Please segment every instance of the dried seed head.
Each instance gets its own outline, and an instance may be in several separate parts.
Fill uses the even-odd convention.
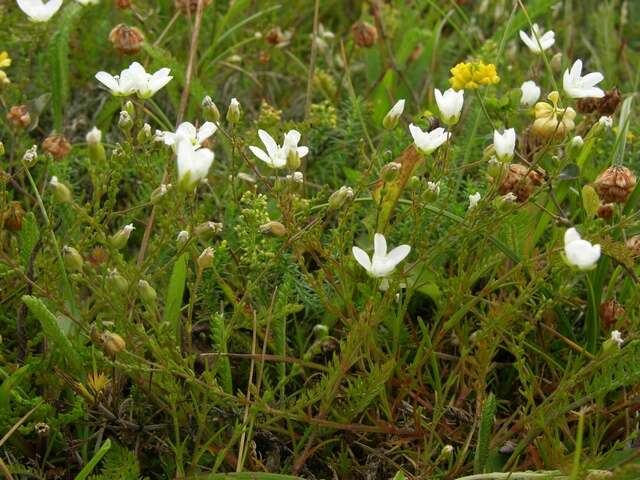
[[[615,299],[612,298],[607,300],[600,305],[599,310],[600,317],[604,325],[607,330],[611,328],[616,322],[620,318],[624,316],[625,310],[623,306]]]
[[[540,169],[533,169],[521,164],[510,164],[509,167],[498,188],[498,192],[502,195],[513,193],[519,202],[525,202],[534,191],[534,190],[542,184],[544,180],[544,171]]]
[[[614,209],[614,204],[612,203],[608,203],[606,204],[602,204],[598,207],[597,214],[598,218],[604,219],[605,220],[609,220],[613,217]]]
[[[286,37],[280,27],[275,26],[268,31],[265,36],[265,40],[270,44],[276,46],[286,41]]]
[[[631,252],[634,256],[640,256],[640,235],[635,235],[627,240],[625,245]]]
[[[614,114],[618,108],[621,102],[621,95],[618,88],[614,87],[613,89],[605,93],[605,96],[601,98],[595,98],[591,97],[580,99],[577,103],[576,108],[579,113],[585,114],[596,113],[600,116],[609,116]]]
[[[72,149],[71,145],[63,135],[54,134],[49,136],[43,141],[42,145],[42,149],[46,152],[52,155],[54,159],[59,160],[66,156]]]
[[[100,337],[104,351],[109,355],[113,357],[118,353],[126,349],[126,343],[124,339],[119,335],[115,333],[109,331],[105,331]]]
[[[9,230],[16,231],[21,230],[23,218],[25,214],[25,211],[19,201],[12,201],[8,206],[6,210],[2,214],[2,224],[0,224]]]
[[[117,8],[124,10],[130,9],[132,6],[132,0],[115,0],[115,5],[116,3]]]
[[[376,27],[366,22],[362,21],[358,21],[352,25],[351,29],[352,37],[356,45],[360,46],[358,47],[368,48],[372,47],[377,41],[378,33]]]
[[[108,252],[104,247],[100,246],[95,246],[91,252],[88,258],[88,260],[94,268],[97,268],[108,260],[109,256]]]
[[[196,13],[198,5],[198,0],[175,0],[175,6],[182,14],[189,15],[193,15]],[[201,0],[203,5],[202,6],[203,9],[212,3],[212,0]]]
[[[286,227],[281,223],[277,221],[270,221],[260,226],[260,232],[264,234],[271,234],[275,236],[281,237],[286,235],[287,233]]]
[[[18,105],[16,106],[12,106],[9,111],[6,115],[7,120],[9,120],[15,127],[20,128],[27,128],[31,123],[31,119],[29,111],[27,105]]]
[[[628,168],[620,166],[611,166],[599,175],[594,183],[596,189],[601,199],[605,203],[624,203],[628,198],[635,187],[636,183],[636,176]]]
[[[140,50],[144,41],[144,37],[141,31],[135,27],[130,27],[124,24],[120,24],[112,29],[108,37],[114,48],[119,53],[129,55],[136,55]]]

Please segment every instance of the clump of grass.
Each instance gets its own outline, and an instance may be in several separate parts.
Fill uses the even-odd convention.
[[[8,478],[390,478],[494,479],[573,478],[637,478],[638,329],[638,164],[637,119],[638,6],[633,2],[368,2],[354,6],[331,0],[309,2],[103,1],[88,5],[68,0],[44,22],[32,23],[17,5],[0,5],[0,142],[0,359],[0,471]]]

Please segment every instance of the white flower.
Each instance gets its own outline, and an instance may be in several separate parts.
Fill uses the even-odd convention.
[[[29,18],[33,22],[47,22],[59,10],[62,5],[62,0],[51,0],[46,3],[42,0],[17,0],[17,5]]]
[[[87,6],[85,5],[89,5],[93,4],[95,5],[99,4],[99,1],[101,0],[75,0],[77,1],[81,4]]]
[[[611,128],[613,124],[613,118],[610,116],[601,116],[598,121],[599,125],[600,125],[606,128]]]
[[[583,138],[581,136],[577,135],[571,139],[571,145],[576,148],[579,148],[583,146],[584,142]]]
[[[410,131],[416,146],[419,151],[426,155],[431,153],[444,143],[450,138],[450,132],[447,132],[441,127],[435,129],[430,132],[423,131],[414,124],[410,124],[409,127]]]
[[[250,146],[249,148],[253,154],[273,168],[281,168],[287,165],[287,158],[291,150],[297,152],[298,157],[302,158],[308,154],[308,147],[304,146],[297,147],[301,136],[299,132],[295,130],[291,130],[285,134],[284,141],[282,146],[278,146],[273,138],[270,134],[263,130],[259,130],[258,134],[266,149],[266,151],[254,146]]]
[[[620,347],[621,347],[624,342],[620,331],[614,329],[611,333],[611,340],[615,343]]]
[[[494,146],[496,155],[500,161],[504,162],[508,161],[513,157],[515,148],[516,138],[516,133],[514,128],[506,129],[502,135],[496,129],[494,132]]]
[[[508,192],[508,193],[502,196],[501,199],[505,202],[512,203],[516,201],[517,200],[517,196],[512,192]]]
[[[582,60],[576,60],[572,67],[564,72],[563,81],[563,88],[569,97],[574,98],[581,98],[590,97],[601,98],[605,95],[603,90],[595,86],[605,78],[600,72],[593,72],[581,77],[582,67]]]
[[[178,178],[180,185],[186,189],[190,189],[194,187],[196,183],[204,179],[207,175],[214,158],[214,153],[210,150],[206,148],[198,148],[188,141],[178,141],[177,148],[177,162]]]
[[[131,233],[136,228],[132,225],[134,224],[126,224],[122,229],[123,234],[127,236],[127,239]]]
[[[57,176],[52,176],[49,183],[51,186],[55,188],[56,187],[59,185],[59,181]]]
[[[537,24],[533,24],[532,27],[531,36],[527,35],[523,30],[519,32],[521,39],[532,52],[538,54],[552,46],[555,42],[555,35],[553,31],[548,31],[544,33]]]
[[[392,129],[396,127],[401,116],[404,110],[405,104],[405,99],[399,99],[393,106],[386,115],[383,120],[383,127],[387,129]]]
[[[476,193],[469,195],[469,207],[467,208],[471,209],[476,207],[481,198],[481,194],[477,191]]]
[[[538,100],[541,94],[541,90],[539,86],[538,87],[534,81],[529,80],[524,82],[521,86],[521,90],[522,94],[520,102],[522,105],[530,107],[534,105]]]
[[[325,29],[321,22],[318,27],[317,35],[310,35],[315,43],[317,48],[321,51],[325,51],[328,47],[328,40],[331,40],[335,38],[335,34],[329,30]]]
[[[205,122],[199,129],[189,122],[183,122],[178,127],[175,132],[170,132],[166,131],[162,132],[156,132],[156,136],[161,137],[165,144],[171,146],[175,151],[179,142],[182,141],[186,141],[190,143],[195,147],[199,147],[210,137],[217,131],[217,126],[211,122]]]
[[[354,246],[352,250],[353,255],[358,263],[372,276],[377,278],[389,276],[398,264],[408,255],[411,249],[410,245],[402,245],[395,248],[387,254],[387,243],[385,238],[381,233],[376,233],[374,237],[374,253],[371,259],[367,253],[358,247]]]
[[[599,244],[593,245],[589,242],[582,239],[575,228],[570,228],[565,232],[564,239],[564,249],[567,262],[572,266],[576,267],[580,270],[590,270],[596,267],[597,262],[601,254],[601,248]]]
[[[435,97],[443,122],[448,125],[455,125],[459,120],[463,106],[464,100],[464,90],[457,91],[451,88],[442,93],[441,93],[439,89],[434,90]]]
[[[176,240],[179,244],[183,244],[187,242],[190,236],[189,232],[185,230],[183,230],[178,233]]]
[[[109,89],[114,96],[127,96],[136,93],[140,98],[144,99],[151,98],[155,93],[166,85],[173,77],[169,75],[171,69],[163,68],[152,74],[147,73],[143,66],[137,62],[133,62],[127,69],[123,70],[120,74],[115,76],[103,71],[98,72],[94,77]]]
[[[86,135],[86,140],[87,144],[92,145],[96,145],[100,143],[102,138],[102,133],[98,128],[94,126]]]
[[[437,196],[440,192],[440,181],[436,182],[428,181],[426,186],[429,191],[433,193]]]

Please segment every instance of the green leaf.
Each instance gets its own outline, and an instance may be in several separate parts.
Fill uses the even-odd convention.
[[[0,411],[8,411],[9,407],[10,407],[11,393],[23,379],[31,371],[31,364],[26,364],[14,372],[4,380],[0,386]]]
[[[180,336],[180,314],[186,281],[187,265],[188,256],[184,252],[176,261],[173,267],[168,290],[167,295],[164,312],[164,321],[169,323],[178,339]]]
[[[303,480],[301,477],[277,474],[257,472],[244,472],[240,473],[222,473],[212,474],[205,476],[189,477],[193,480],[197,479],[202,480]]]
[[[478,440],[475,453],[474,462],[474,473],[483,473],[489,454],[489,450],[493,423],[496,410],[496,399],[492,392],[484,401],[481,416],[478,435]]]
[[[20,250],[20,258],[22,266],[26,269],[29,263],[31,256],[36,245],[40,239],[40,233],[35,216],[32,212],[28,212],[23,218],[22,223],[22,227],[19,238]]]
[[[214,313],[211,318],[210,327],[212,341],[218,353],[228,353],[227,342],[229,334],[227,327],[225,326],[223,314],[218,313]],[[226,393],[233,394],[233,389],[230,362],[228,356],[222,355],[216,359],[216,372]]]
[[[98,451],[79,473],[75,478],[75,480],[83,480],[87,478],[89,474],[93,471],[104,455],[108,452],[111,447],[111,442],[108,438],[102,445]]]
[[[585,185],[582,189],[582,200],[584,209],[588,218],[592,218],[596,216],[598,209],[600,205],[600,200],[598,195],[595,189],[590,185]]]
[[[78,354],[67,337],[63,332],[57,319],[50,311],[40,299],[29,295],[23,295],[22,300],[26,305],[31,313],[38,319],[42,327],[45,336],[53,345],[60,352],[61,356],[74,374],[81,376],[83,370],[81,360]]]

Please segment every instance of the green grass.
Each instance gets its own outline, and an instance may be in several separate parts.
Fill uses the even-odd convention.
[[[0,51],[10,54],[12,65],[2,68],[12,83],[0,87],[0,366],[0,471],[6,478],[151,479],[552,479],[640,478],[637,411],[640,404],[639,267],[627,241],[640,233],[639,189],[634,187],[608,220],[595,214],[602,203],[593,187],[598,175],[613,164],[639,171],[640,4],[633,1],[466,1],[220,0],[191,15],[180,14],[172,0],[133,0],[134,8],[122,10],[111,0],[88,6],[69,0],[48,23],[32,24],[12,1],[0,4]],[[430,130],[439,115],[433,89],[447,90],[452,66],[469,60],[495,64],[500,83],[465,90],[464,109],[449,141],[428,156],[414,151],[409,122]],[[220,112],[219,128],[205,146],[216,154],[204,184],[181,190],[174,151],[152,138],[156,129],[173,129],[180,119],[200,125],[213,117],[200,103],[209,94]],[[596,126],[601,112],[588,113],[562,91],[562,74],[577,58],[584,60],[584,72],[603,72],[602,89],[621,91],[611,129]],[[520,84],[533,79],[542,89],[541,103],[554,88],[561,92],[560,105],[579,110],[571,133],[543,139],[535,132],[533,109],[520,106]],[[506,188],[523,197],[506,204],[491,159],[494,129],[515,128],[518,138],[514,163],[541,170],[542,179],[522,194],[523,182]],[[149,100],[113,97],[93,77],[99,71],[118,73],[136,60],[151,72],[167,66],[175,78]],[[257,129],[267,130],[279,143],[287,130],[297,129],[310,152],[302,161],[303,184],[292,180],[293,169],[271,169],[247,148],[261,145]],[[390,248],[407,243],[412,250],[389,277],[386,291],[354,260],[353,245],[371,253],[376,232],[384,232]],[[603,251],[595,269],[585,272],[569,267],[563,258],[563,233],[572,226]],[[107,37],[120,22],[140,29],[146,40],[136,55],[119,55]],[[517,35],[534,22],[555,32],[556,44],[542,55],[531,54]],[[71,152],[57,159],[41,145],[54,131],[71,142]],[[351,26],[363,20],[378,33],[371,47],[358,45]],[[383,129],[385,113],[400,98],[407,99],[404,113],[395,129]],[[24,104],[32,118],[25,129],[11,121],[10,108]],[[69,189],[72,201],[62,201],[49,183],[53,175]],[[239,122],[228,121],[227,107],[234,96],[242,104]],[[103,132],[100,146],[88,145],[85,136],[95,125]],[[136,229],[119,245],[112,237],[129,223]],[[36,164],[22,158],[31,145],[39,145]],[[133,117],[130,128],[117,125],[123,108]],[[352,188],[353,197],[332,195],[344,185]],[[481,193],[479,205],[469,210],[469,194]],[[312,33],[332,31],[313,47]],[[625,339],[620,348],[610,338],[614,329]],[[159,199],[156,190],[162,182],[173,186]],[[82,258],[69,258],[63,246],[74,247]],[[582,147],[570,146],[575,134],[584,138]],[[440,182],[437,196],[427,182]]]

